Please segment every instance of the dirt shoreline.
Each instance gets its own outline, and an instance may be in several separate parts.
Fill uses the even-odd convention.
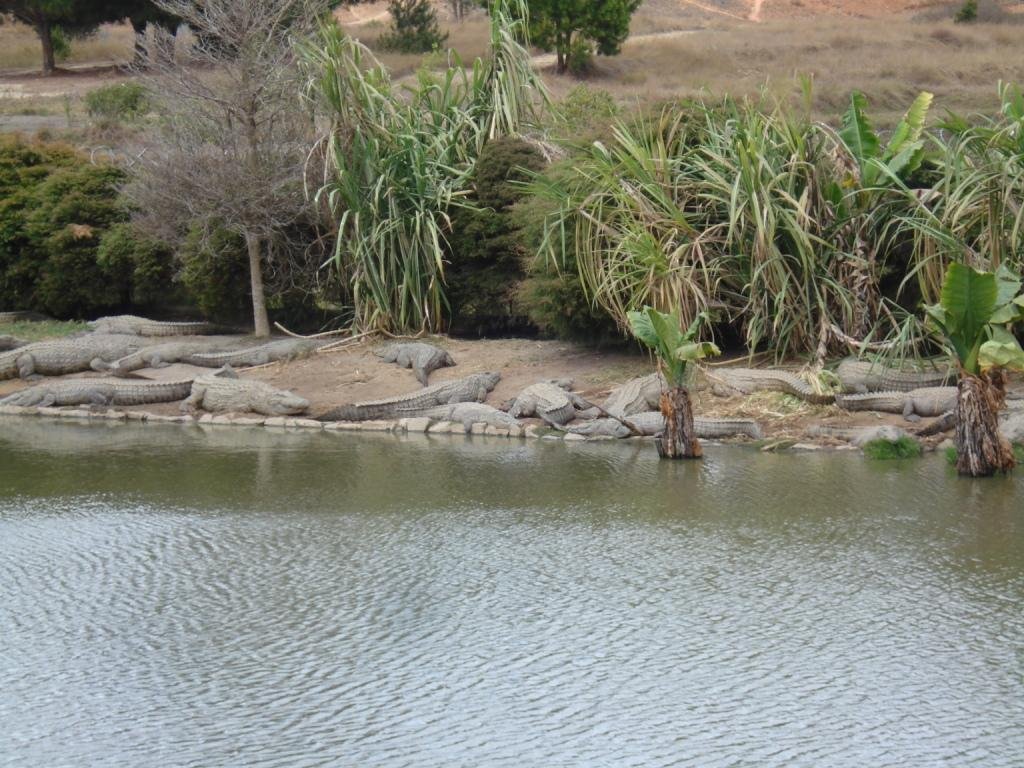
[[[514,398],[522,389],[540,380],[572,378],[575,392],[600,404],[614,387],[652,371],[653,362],[642,354],[625,351],[603,351],[568,342],[524,339],[468,340],[434,337],[430,340],[449,350],[458,365],[433,372],[430,381],[436,383],[483,371],[496,371],[503,377],[486,402],[498,406]],[[420,388],[411,371],[381,361],[373,352],[388,342],[373,340],[291,361],[238,371],[242,377],[252,377],[279,388],[291,390],[312,402],[306,420],[343,404],[404,394]],[[708,389],[694,392],[695,415],[706,417],[755,419],[762,428],[765,444],[846,447],[845,441],[808,434],[811,426],[874,427],[889,425],[904,429],[926,426],[931,418],[912,425],[897,414],[866,412],[850,413],[833,406],[812,406],[786,394],[770,392],[724,398],[713,395]],[[152,380],[172,380],[210,373],[209,369],[176,363],[163,369],[143,369],[135,375]],[[179,402],[120,408],[124,413],[149,413],[161,418],[180,416]],[[33,384],[19,380],[0,381],[0,398]],[[922,440],[926,448],[937,446],[947,436],[942,434]],[[90,372],[60,378],[96,378],[104,375]],[[541,421],[526,419],[523,424],[543,430]],[[739,437],[735,442],[751,442]]]

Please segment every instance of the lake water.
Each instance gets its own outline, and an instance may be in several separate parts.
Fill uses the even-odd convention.
[[[660,463],[651,445],[292,433],[259,430],[57,424],[7,418],[0,422],[0,767],[219,766],[485,767],[834,766],[1020,766],[1024,764],[1024,478],[959,480],[940,457],[896,463],[868,462],[856,454],[770,455],[743,448],[709,447],[703,463]]]

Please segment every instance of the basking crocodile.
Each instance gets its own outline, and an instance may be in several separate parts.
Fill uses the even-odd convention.
[[[384,399],[340,406],[318,417],[322,421],[363,421],[415,416],[441,405],[451,405],[462,402],[483,402],[500,380],[500,373],[487,372],[472,375],[452,381],[432,385],[412,393]]]
[[[172,336],[205,335],[218,332],[218,328],[212,324],[205,322],[163,322],[132,315],[102,317],[88,323],[94,332],[103,333],[117,333],[144,336]]]
[[[613,416],[623,417],[658,409],[660,404],[660,398],[665,384],[664,379],[658,372],[649,375],[633,379],[612,391],[603,405],[604,410]]]
[[[388,345],[382,350],[375,353],[387,363],[395,363],[403,368],[411,368],[417,379],[425,388],[428,384],[429,375],[437,368],[455,366],[455,361],[447,351],[436,346],[421,342],[400,342]]]
[[[140,342],[139,337],[120,334],[85,334],[80,336],[36,342],[8,352],[0,353],[0,379],[19,377],[24,378],[40,375],[57,376],[89,370],[103,370],[105,364],[118,359],[138,349]]]
[[[187,397],[192,387],[193,379],[165,382],[157,381],[90,379],[77,379],[42,383],[10,395],[0,401],[0,405],[35,406],[106,405],[120,405],[127,406],[178,401]]]
[[[902,413],[905,419],[913,421],[923,417],[938,416],[954,408],[957,396],[957,387],[930,387],[910,390],[909,392],[877,392],[836,396],[836,403],[839,407],[849,411],[876,411],[894,413]]]
[[[524,389],[514,401],[509,409],[509,414],[514,418],[518,418],[535,416],[552,425],[561,426],[580,416],[579,411],[588,411],[592,406],[583,399],[568,390],[571,388],[571,381],[561,380],[549,380],[539,382]]]
[[[501,429],[510,429],[521,425],[518,421],[505,412],[484,403],[472,402],[463,402],[449,405],[444,405],[424,410],[418,410],[415,415],[425,417],[438,421],[447,421],[461,423],[468,432],[474,424],[481,423]]]
[[[40,313],[32,311],[6,311],[0,313],[0,323],[31,322],[45,321],[51,319]]]
[[[9,335],[2,335],[0,338],[0,351],[7,351],[17,349],[26,345],[28,343]]]
[[[123,376],[136,370],[147,368],[159,369],[186,359],[190,356],[205,352],[213,352],[215,346],[228,346],[237,340],[225,341],[220,344],[214,344],[207,340],[199,341],[173,341],[144,347],[138,351],[117,360],[109,366],[110,372],[117,376]]]
[[[198,409],[214,412],[242,412],[251,411],[270,416],[279,416],[299,414],[309,409],[309,401],[289,391],[278,389],[258,380],[238,378],[228,366],[218,372],[197,378],[192,382],[190,395],[181,405],[181,411],[192,412]]]
[[[811,404],[831,404],[834,400],[834,395],[816,393],[808,383],[791,372],[779,370],[724,367],[726,368],[702,369],[703,376],[712,384],[712,391],[718,394],[749,394],[760,391],[775,391],[787,393]]]
[[[694,418],[694,426],[697,437],[704,439],[714,439],[741,436],[759,439],[764,435],[756,421],[745,419],[720,419]],[[629,428],[616,419],[600,418],[582,425],[560,428],[564,431],[589,436],[609,436],[617,438],[625,438],[633,434]],[[655,436],[661,434],[665,428],[664,416],[658,411],[647,411],[630,415],[625,419],[644,436]]]
[[[897,427],[888,425],[857,427],[840,427],[824,425],[814,425],[807,430],[807,434],[816,437],[827,437],[846,441],[860,447],[871,441],[878,440],[894,441],[908,436],[907,432]]]
[[[232,351],[196,353],[183,356],[182,361],[193,365],[205,367],[221,367],[227,365],[234,367],[248,367],[262,365],[272,362],[289,361],[309,354],[330,342],[308,339],[289,338],[276,340],[260,345]]]
[[[842,385],[843,391],[861,393],[876,391],[894,391],[905,392],[922,388],[940,387],[955,381],[955,372],[947,365],[929,367],[919,370],[896,368],[848,357],[840,363],[837,369],[837,374]]]

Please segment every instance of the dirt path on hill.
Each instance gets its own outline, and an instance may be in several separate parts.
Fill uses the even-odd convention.
[[[749,20],[755,22],[760,22],[762,19],[761,15],[762,13],[762,8],[765,0],[753,0],[753,3],[751,11],[748,17]]]

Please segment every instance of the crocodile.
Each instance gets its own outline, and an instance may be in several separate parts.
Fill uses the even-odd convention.
[[[251,411],[270,416],[296,415],[309,409],[309,401],[289,391],[278,389],[258,380],[238,378],[229,366],[214,373],[199,377],[192,382],[190,395],[181,405],[182,412],[193,412],[198,409],[214,412],[242,412]]]
[[[935,366],[921,370],[901,369],[852,358],[847,358],[840,362],[836,372],[840,380],[844,392],[864,393],[874,391],[895,391],[904,392],[924,388],[941,387],[955,382],[956,376],[954,370],[947,365]]]
[[[694,418],[694,427],[697,438],[714,439],[741,436],[759,439],[764,435],[756,421],[745,419],[722,419]],[[633,434],[629,428],[617,419],[600,418],[582,425],[562,427],[562,431],[588,436],[609,436],[617,438],[626,438]],[[644,436],[658,436],[665,430],[665,420],[660,411],[647,411],[630,415],[625,419]]]
[[[0,323],[33,322],[45,321],[50,319],[49,317],[40,313],[32,311],[5,311],[0,313]]]
[[[612,391],[603,404],[604,411],[613,416],[626,417],[635,414],[658,409],[660,404],[660,397],[665,385],[664,377],[658,373],[633,379]]]
[[[395,363],[403,368],[411,368],[417,379],[424,387],[428,386],[429,375],[438,368],[456,366],[455,361],[447,351],[436,346],[421,342],[400,342],[389,345],[375,353],[387,363]]]
[[[217,368],[227,365],[234,367],[251,367],[279,361],[289,361],[309,354],[329,342],[324,341],[294,338],[287,338],[273,341],[244,349],[231,351],[197,353],[184,356],[182,361],[192,365]]]
[[[173,341],[144,347],[138,351],[117,360],[109,366],[110,372],[116,376],[123,376],[140,369],[147,368],[157,369],[165,367],[199,353],[213,351],[210,340],[198,341]],[[225,341],[220,346],[226,346],[230,343]]]
[[[188,397],[194,379],[174,381],[135,381],[92,378],[47,382],[19,391],[0,400],[0,405],[35,406],[106,405],[118,405],[127,406],[178,401]]]
[[[144,336],[173,336],[206,335],[218,332],[218,328],[212,324],[205,322],[163,322],[132,315],[119,315],[102,317],[88,323],[93,331],[99,333],[117,333]]]
[[[500,374],[495,372],[484,372],[447,382],[432,385],[414,392],[389,398],[340,406],[318,417],[321,421],[362,421],[415,416],[441,405],[448,405],[464,402],[483,402],[500,380]]]
[[[894,441],[909,436],[907,432],[897,427],[888,425],[857,427],[843,427],[824,425],[814,425],[807,430],[807,434],[814,437],[823,437],[843,440],[851,443],[856,446],[861,447],[867,443],[876,440]]]
[[[514,401],[509,409],[509,414],[514,418],[518,418],[535,416],[552,425],[561,426],[580,416],[579,411],[589,411],[591,405],[582,398],[569,391],[573,382],[565,380],[549,380],[539,382],[524,389]]]
[[[836,396],[836,403],[839,407],[849,411],[876,411],[902,414],[909,421],[915,421],[923,417],[932,417],[941,415],[955,406],[957,391],[957,387],[930,387],[910,390],[909,392],[876,392],[861,394],[841,394]]]
[[[2,335],[0,338],[0,351],[10,351],[24,346],[28,343],[9,335]]]
[[[789,371],[727,367],[713,369],[703,369],[702,373],[710,383],[715,394],[724,395],[731,395],[736,393],[749,394],[760,391],[777,391],[792,395],[810,404],[823,405],[832,403],[835,395],[818,393],[805,381]]]
[[[505,412],[484,403],[470,402],[450,404],[417,411],[416,415],[430,418],[435,421],[447,421],[461,423],[468,432],[474,424],[481,423],[501,429],[510,429],[520,426],[520,422]]]
[[[125,356],[139,348],[140,342],[139,337],[120,334],[85,334],[80,336],[35,342],[11,351],[0,353],[0,380],[17,377],[26,378],[42,375],[57,376],[89,370],[103,370],[105,364]]]

